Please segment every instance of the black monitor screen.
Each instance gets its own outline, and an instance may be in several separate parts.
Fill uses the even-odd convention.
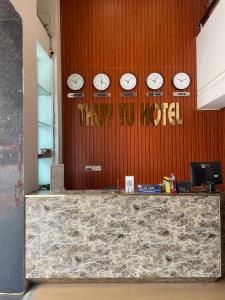
[[[214,162],[191,162],[191,176],[192,186],[199,186],[204,185],[210,183],[219,184],[223,183],[222,182],[221,163],[218,161]]]

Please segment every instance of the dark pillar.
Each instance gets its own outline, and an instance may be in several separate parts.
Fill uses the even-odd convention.
[[[20,293],[24,291],[24,204],[23,181],[23,85],[22,70],[23,66],[22,45],[22,24],[21,19],[9,0],[0,0],[0,293]]]

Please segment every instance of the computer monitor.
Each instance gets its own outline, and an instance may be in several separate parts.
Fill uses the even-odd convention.
[[[221,164],[218,160],[214,162],[191,162],[191,178],[192,186],[196,186],[209,185],[211,188],[212,184],[213,186],[217,184],[222,184],[222,177]]]

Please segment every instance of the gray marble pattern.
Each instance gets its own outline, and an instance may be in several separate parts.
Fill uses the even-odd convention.
[[[20,20],[20,17],[14,8],[10,1],[11,0],[0,0],[0,20],[5,20],[3,19],[12,20]]]
[[[220,196],[186,196],[124,195],[113,193],[74,194],[60,196],[42,197],[26,197],[26,278],[34,280],[62,279],[67,280],[127,280],[132,279],[136,280],[177,281],[182,280],[186,281],[200,279],[212,280],[221,277],[221,245],[220,222]]]
[[[1,243],[0,250],[0,293],[22,293],[25,287],[24,284],[24,204],[23,181],[23,84],[22,72],[23,68],[23,54],[22,21],[19,15],[14,8],[9,0],[0,0],[0,184],[0,239]]]

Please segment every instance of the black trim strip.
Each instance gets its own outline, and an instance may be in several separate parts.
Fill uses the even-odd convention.
[[[213,0],[209,6],[208,7],[204,15],[200,21],[197,26],[199,29],[203,27],[206,22],[215,8],[219,2],[221,0]]]

